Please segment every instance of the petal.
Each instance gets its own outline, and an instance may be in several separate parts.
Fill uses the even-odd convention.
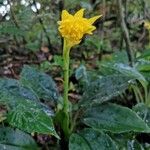
[[[64,20],[69,18],[74,16],[72,16],[72,15],[67,12],[69,11],[63,10],[62,12],[61,19]]]
[[[92,31],[93,31],[97,28],[95,26],[91,26],[91,28],[87,31],[85,32],[88,34],[93,34]]]
[[[93,17],[87,20],[91,23],[89,24],[92,24],[98,19],[101,17],[102,17],[102,15],[98,15],[98,16]]]
[[[75,13],[74,17],[82,18],[84,13],[84,10],[86,9],[80,9],[79,11]]]

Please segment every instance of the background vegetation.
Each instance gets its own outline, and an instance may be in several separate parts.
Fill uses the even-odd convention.
[[[71,57],[69,91],[69,99],[72,105],[71,108],[73,112],[73,121],[75,122],[74,129],[69,142],[69,150],[80,150],[82,146],[86,150],[96,150],[103,145],[102,150],[108,149],[112,150],[116,149],[135,150],[150,149],[150,137],[148,133],[150,132],[150,70],[150,31],[144,25],[144,21],[150,21],[150,0],[49,0],[0,0],[0,102],[0,149],[14,150],[35,149],[67,149],[68,146],[65,147],[65,141],[59,143],[57,139],[59,135],[63,139],[57,121],[58,120],[54,113],[62,107],[62,102],[61,95],[63,91],[63,75],[62,44],[62,40],[59,34],[57,21],[60,20],[61,11],[64,9],[68,10],[72,14],[81,8],[86,8],[85,17],[90,17],[101,14],[104,16],[95,23],[97,29],[93,36],[85,36],[80,44],[71,50]],[[47,123],[51,125],[51,129],[46,127]],[[91,142],[91,135],[96,139]],[[26,101],[23,99],[29,99],[32,101]],[[47,115],[42,113],[43,109]],[[91,127],[83,130],[81,130],[86,127]],[[114,122],[120,120],[118,124]],[[108,132],[98,132],[97,130]],[[88,111],[85,114],[84,109]],[[94,106],[91,110],[90,106]],[[129,120],[125,120],[129,116]],[[54,118],[54,122],[50,118]],[[54,125],[57,132],[54,129]]]

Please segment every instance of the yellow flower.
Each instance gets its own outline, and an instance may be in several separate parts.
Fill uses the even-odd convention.
[[[150,30],[150,22],[146,21],[144,23],[144,27],[149,30]]]
[[[73,15],[70,14],[65,10],[62,11],[61,19],[63,20],[59,21],[58,20],[59,27],[59,31],[64,39],[65,39],[67,44],[71,47],[80,43],[81,40],[85,33],[86,34],[92,34],[92,30],[93,32],[96,28],[96,27],[92,25],[97,19],[101,17],[101,15],[93,17],[89,19],[83,17],[84,9],[82,9]]]

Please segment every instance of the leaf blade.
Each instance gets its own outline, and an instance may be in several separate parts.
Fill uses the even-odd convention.
[[[105,104],[98,106],[92,107],[94,108],[89,108],[85,113],[83,122],[87,125],[97,130],[103,131],[110,131],[114,133],[120,133],[132,131],[135,132],[143,132],[148,133],[150,132],[150,128],[145,123],[137,114],[130,109],[126,107],[121,106],[114,104],[108,103],[110,104]]]

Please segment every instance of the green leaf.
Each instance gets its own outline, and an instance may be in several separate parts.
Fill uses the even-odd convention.
[[[144,150],[143,146],[136,140],[132,133],[129,134],[131,135],[125,134],[116,134],[112,135],[113,140],[116,142],[119,149],[120,150]]]
[[[25,31],[19,28],[18,28],[12,24],[11,23],[7,24],[9,23],[2,23],[0,26],[0,34],[4,34],[9,35],[7,34],[11,35],[20,36],[24,36],[25,32]]]
[[[47,115],[44,111],[37,107],[36,103],[35,103],[29,100],[25,100],[21,102],[23,103],[18,104],[14,109],[8,112],[7,118],[7,122],[11,125],[27,132],[32,133],[36,132],[37,133],[48,134],[53,135],[58,138],[59,138],[54,128],[53,122],[50,116]]]
[[[126,76],[127,76],[133,79],[136,79],[140,82],[146,92],[148,83],[145,78],[135,67],[131,67],[125,64],[119,63],[119,64],[117,63],[115,64],[110,64],[104,67],[106,67],[109,71],[110,69],[114,70],[114,74],[118,73],[123,75]]]
[[[56,85],[52,78],[46,74],[37,70],[36,69],[25,65],[23,69],[21,74],[21,78],[20,80],[23,85],[28,87],[32,89],[33,89],[33,90],[39,97],[40,98],[46,100],[54,100],[54,101],[58,100],[59,95],[58,93],[58,89],[57,91]]]
[[[96,80],[96,81],[91,82],[87,88],[86,88],[81,101],[81,105],[83,106],[87,106],[91,105],[95,103],[102,103],[106,101],[110,100],[114,97],[119,95],[127,89],[130,83],[131,79],[130,77],[119,75],[109,75],[111,76],[106,76]]]
[[[141,73],[145,78],[149,83],[150,81],[150,72],[141,72]]]
[[[148,48],[148,49],[144,51],[141,55],[141,56],[138,57],[139,59],[144,58],[145,59],[149,59],[150,57],[150,48]]]
[[[2,102],[2,103],[7,105],[12,108],[15,108],[18,104],[22,104],[24,101],[28,100],[33,101],[36,105],[36,106],[52,116],[53,115],[53,111],[48,107],[45,104],[41,103],[39,99],[33,90],[29,88],[22,86],[17,80],[11,79],[7,79],[8,78],[4,79],[0,79],[0,102]]]
[[[63,57],[58,55],[55,55],[54,58],[54,63],[52,63],[52,65],[57,66],[59,66],[63,68]]]
[[[38,98],[32,90],[30,92],[30,89],[25,87],[21,86],[17,80],[9,79],[0,79],[0,101],[8,106],[9,106],[8,109],[7,122],[13,126],[21,129],[30,133],[34,132],[46,134],[51,134],[57,137],[58,137],[55,131],[53,123],[51,117],[53,115],[53,111],[48,107],[40,102]]]
[[[150,107],[149,107],[142,103],[138,103],[140,104],[135,105],[133,108],[134,111],[147,123],[150,128]]]
[[[109,59],[103,59],[100,63],[100,65],[104,66],[102,65],[112,64],[119,63],[128,64],[128,57],[126,51],[116,51],[118,52],[114,52],[111,56],[110,54],[109,61],[107,60]]]
[[[141,132],[150,133],[150,129],[140,117],[134,112],[130,109],[126,107],[121,106],[114,104],[108,103],[110,104],[105,104],[97,106],[92,107],[94,108],[89,108],[85,113],[83,122],[87,125],[97,130],[103,131],[102,130],[110,131],[114,133],[119,133],[132,131],[137,132]]]
[[[17,129],[15,130],[11,128],[7,127],[0,127],[0,150],[31,150],[35,149],[33,150],[38,150],[38,148],[33,138],[29,135]]]
[[[12,104],[17,104],[19,99],[29,99],[34,101],[38,101],[39,103],[39,100],[37,96],[32,90],[33,89],[26,88],[28,87],[21,86],[19,82],[17,80],[5,78],[6,79],[0,79],[0,102],[10,102]]]
[[[39,46],[40,47],[38,42],[36,40],[33,44],[33,42],[30,43],[30,42],[25,45],[25,49],[26,48],[32,51],[33,52],[37,52],[39,50]]]
[[[113,64],[109,64],[102,66],[108,69],[112,69],[113,70],[117,73],[127,76],[131,78],[140,80],[141,81],[146,82],[145,78],[144,77],[140,72],[139,73],[137,69],[136,71],[136,68],[128,66],[128,65],[120,63],[117,63]]]
[[[150,61],[144,59],[140,59],[140,61],[139,59],[136,65],[137,70],[141,71],[140,72],[145,78],[149,83],[150,79]]]
[[[72,134],[69,141],[69,150],[91,150],[88,144],[85,139],[81,136],[77,134]]]
[[[140,71],[141,71],[145,72],[150,71],[150,61],[142,59],[137,61],[139,62],[136,64],[136,68]]]
[[[84,78],[84,80],[87,80],[87,76],[86,67],[83,65],[80,66],[80,67],[76,69],[75,76],[77,80],[81,80],[79,79]]]
[[[92,129],[86,129],[82,131],[81,130],[80,134],[72,134],[69,141],[69,150],[117,150],[117,146],[116,146],[114,141],[106,134],[102,133],[104,132],[99,132]]]

